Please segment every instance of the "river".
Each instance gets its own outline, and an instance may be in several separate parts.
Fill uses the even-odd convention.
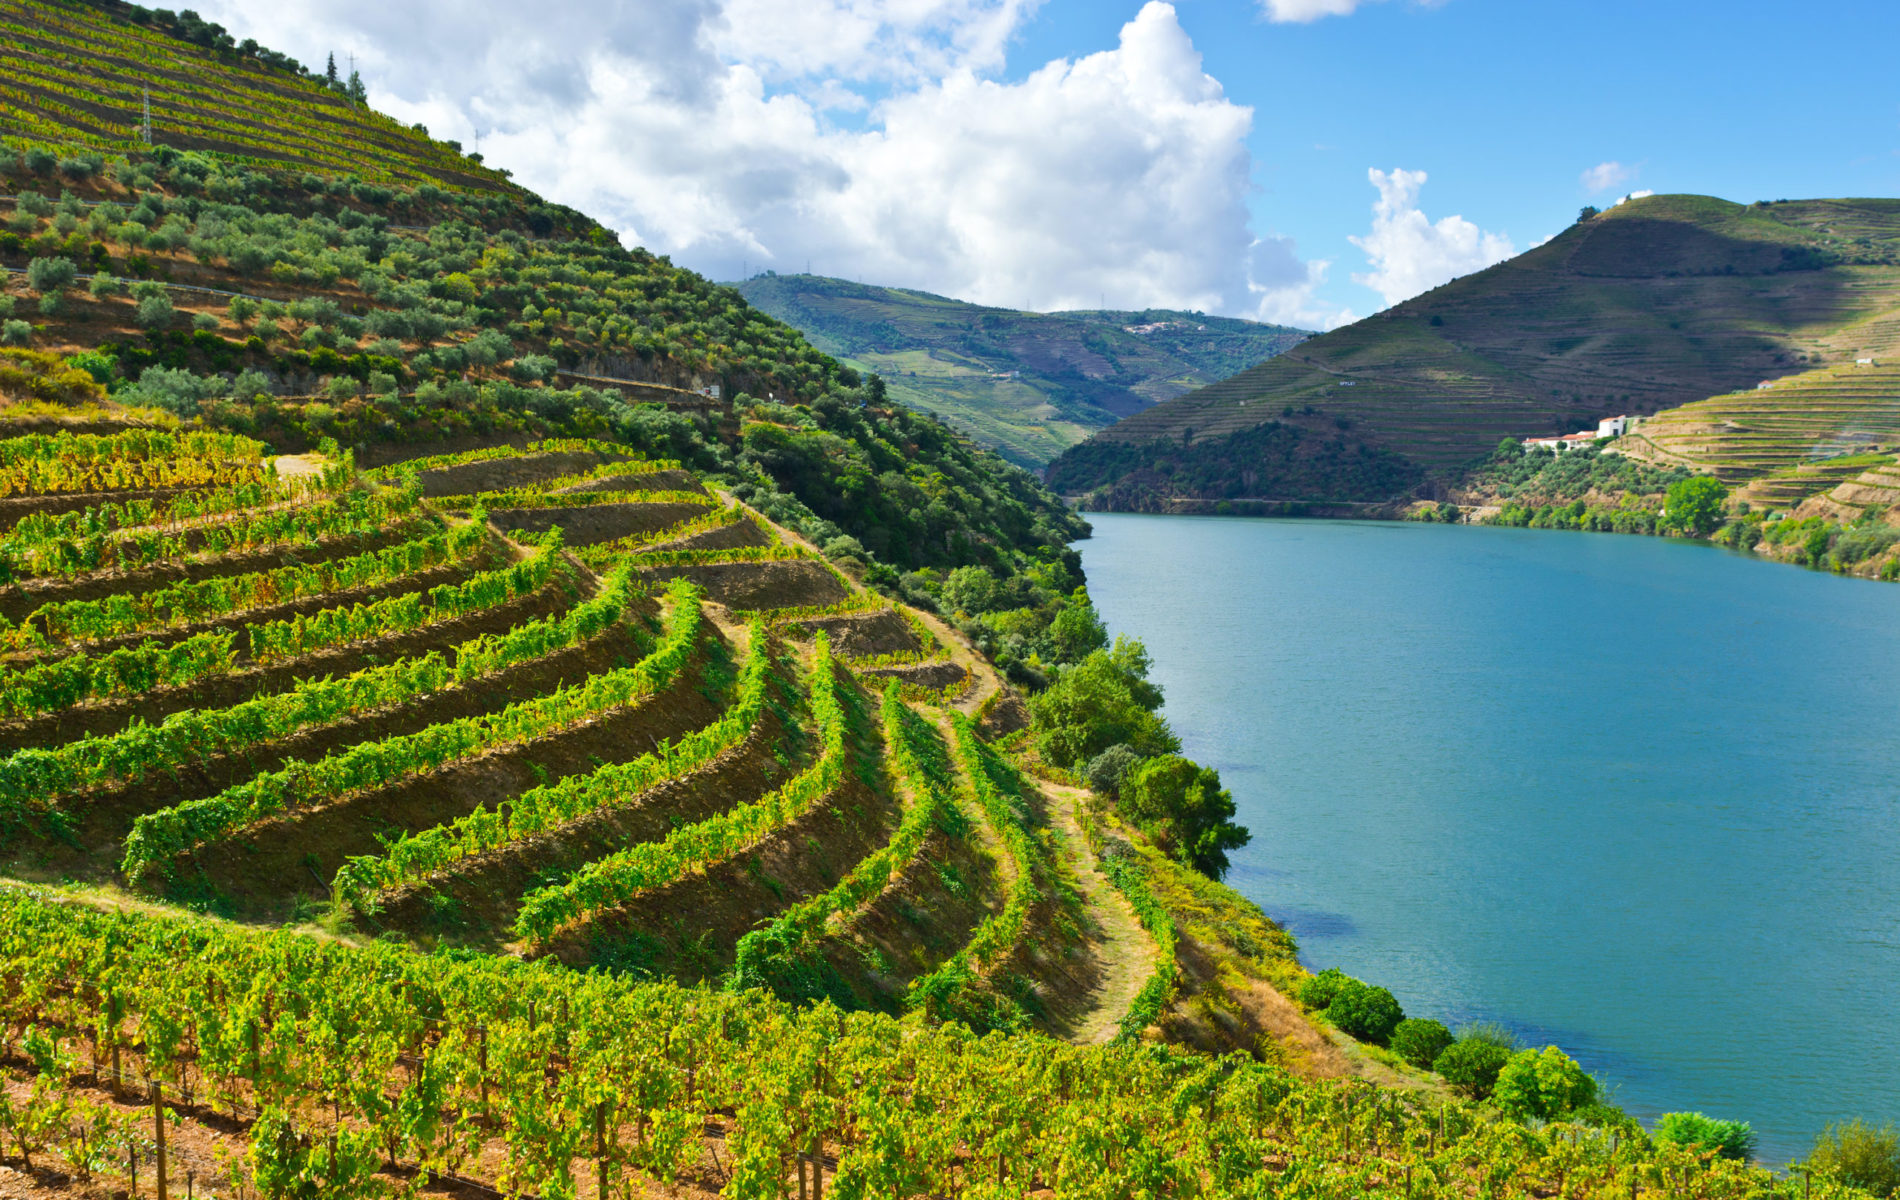
[[[1616,535],[1388,523],[1093,515],[1094,538],[1079,543],[1093,596],[1111,631],[1143,638],[1186,754],[1219,770],[1253,836],[1227,881],[1295,932],[1310,968],[1333,966],[1393,989],[1409,1015],[1504,1022],[1530,1044],[1561,1044],[1639,1118],[1684,1108],[1752,1122],[1769,1166],[1803,1155],[1822,1125],[1854,1116],[1900,1122],[1900,600],[1900,586],[1833,577],[1685,542]]]

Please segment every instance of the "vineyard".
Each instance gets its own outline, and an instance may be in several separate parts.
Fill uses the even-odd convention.
[[[1512,1107],[1345,1030],[1277,926],[1085,778],[1085,760],[1125,739],[1087,728],[1088,754],[1053,766],[1029,701],[1116,659],[1069,545],[1087,527],[1043,488],[720,288],[506,183],[501,174],[200,18],[99,0],[0,2],[0,252],[0,1042],[0,1194],[40,1197],[910,1197],[1828,1197],[1852,1195],[1830,1178],[1792,1179],[1519,1086]],[[150,85],[154,142],[132,123]]]

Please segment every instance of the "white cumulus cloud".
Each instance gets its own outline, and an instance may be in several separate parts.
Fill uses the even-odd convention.
[[[1634,179],[1637,174],[1637,168],[1626,166],[1616,160],[1601,162],[1581,173],[1580,182],[1588,193],[1599,193],[1611,191]]]
[[[1151,0],[1121,29],[1116,46],[1002,79],[1006,47],[1039,0],[620,0],[532,7],[492,0],[287,0],[271,5],[202,0],[207,16],[317,64],[329,50],[355,53],[377,107],[465,142],[480,127],[484,156],[545,196],[584,210],[634,240],[716,277],[733,278],[743,269],[803,270],[925,289],[1012,308],[1176,306],[1319,325],[1332,317],[1312,297],[1327,264],[1302,262],[1287,239],[1257,235],[1249,225],[1251,109],[1227,98],[1167,3]]]
[[[1350,15],[1365,0],[1260,0],[1261,6],[1270,21],[1286,23],[1307,23],[1329,16]]]
[[[1619,206],[1631,200],[1646,198],[1656,194],[1653,189],[1640,189],[1629,193],[1615,201],[1612,207]]]
[[[1378,291],[1389,306],[1462,275],[1487,267],[1512,256],[1516,250],[1506,234],[1486,232],[1461,216],[1452,215],[1433,223],[1418,206],[1419,191],[1428,179],[1426,172],[1396,169],[1389,173],[1374,168],[1368,171],[1369,180],[1379,193],[1369,234],[1349,239],[1366,254],[1371,271],[1353,275],[1354,281]]]

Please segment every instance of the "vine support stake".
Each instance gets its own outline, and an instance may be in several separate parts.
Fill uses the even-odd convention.
[[[165,1113],[162,1092],[163,1085],[155,1080],[152,1084],[152,1101],[155,1136],[155,1193],[158,1200],[168,1200],[166,1133],[165,1128]]]

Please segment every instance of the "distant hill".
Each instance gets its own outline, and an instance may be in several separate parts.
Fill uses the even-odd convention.
[[[1541,247],[1324,335],[1229,379],[1141,412],[1061,456],[1048,470],[1050,486],[1104,508],[1165,508],[1189,500],[1388,501],[1411,494],[1436,495],[1505,437],[1573,431],[1617,413],[1650,414],[1779,378],[1882,353],[1900,343],[1900,200],[1815,200],[1742,205],[1708,197],[1677,195],[1634,200],[1573,226]],[[1789,426],[1789,453],[1817,459],[1866,442],[1847,428],[1862,416],[1840,409],[1842,429],[1833,432],[1825,403],[1821,416]],[[1677,445],[1667,461],[1696,462],[1696,454]]]
[[[800,329],[818,347],[884,378],[892,397],[912,407],[935,411],[1019,465],[1039,468],[1065,448],[1123,418],[1252,366],[1311,336],[1305,330],[1171,310],[1034,313],[980,306],[918,291],[864,285],[822,276],[764,274],[736,286],[753,306]]]

